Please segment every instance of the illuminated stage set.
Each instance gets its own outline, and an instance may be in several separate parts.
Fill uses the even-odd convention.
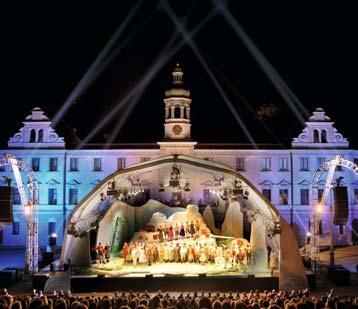
[[[61,260],[63,264],[68,263],[75,265],[76,273],[72,278],[72,287],[73,291],[133,289],[200,290],[222,290],[291,287],[306,286],[306,280],[296,241],[290,228],[278,213],[246,179],[227,166],[183,155],[168,155],[148,162],[144,162],[115,173],[103,180],[72,212],[67,225]]]

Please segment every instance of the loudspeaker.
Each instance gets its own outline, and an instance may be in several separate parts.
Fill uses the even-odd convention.
[[[334,208],[333,223],[336,225],[346,225],[348,221],[348,214],[349,210],[348,205],[348,196],[347,187],[341,186],[343,187],[336,187],[333,189],[334,195]]]
[[[13,212],[12,208],[13,204],[12,195],[12,187],[8,186],[0,186],[0,223],[4,224],[8,224],[13,222]]]

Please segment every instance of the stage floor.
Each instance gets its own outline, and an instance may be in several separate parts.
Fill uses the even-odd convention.
[[[113,258],[109,263],[103,264],[93,264],[87,268],[77,269],[76,273],[82,275],[104,275],[112,277],[144,277],[148,275],[159,276],[169,275],[192,276],[201,274],[205,274],[208,276],[228,276],[245,277],[249,275],[255,275],[255,277],[271,277],[270,271],[258,271],[249,265],[241,265],[233,268],[225,269],[223,265],[219,265],[208,263],[204,264],[192,263],[155,263],[150,266],[146,264],[140,264],[134,265],[131,263],[125,263],[123,258]]]

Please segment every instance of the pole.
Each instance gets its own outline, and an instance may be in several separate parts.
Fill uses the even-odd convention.
[[[330,204],[330,266],[333,266],[334,264],[334,233],[333,216],[333,208],[332,195],[331,193]]]

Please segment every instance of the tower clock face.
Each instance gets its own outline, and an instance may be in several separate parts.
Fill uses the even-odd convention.
[[[172,130],[175,135],[179,135],[182,131],[182,127],[180,125],[177,125],[173,126]]]

